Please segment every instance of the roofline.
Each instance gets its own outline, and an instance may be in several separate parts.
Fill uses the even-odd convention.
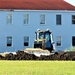
[[[71,11],[75,10],[75,6],[74,6],[67,2],[63,0],[35,0],[37,1],[33,0],[15,0],[17,1],[13,0],[0,0],[0,9],[4,10],[2,9],[11,10],[73,10]]]
[[[75,13],[75,10],[24,10],[20,9],[22,10],[10,9],[0,9],[0,11],[9,11],[12,12],[12,11],[16,12],[14,11],[22,12],[26,11],[24,12],[60,12],[58,13],[63,12],[69,12],[67,13],[71,12]]]

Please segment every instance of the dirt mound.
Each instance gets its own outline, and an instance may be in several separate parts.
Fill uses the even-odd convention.
[[[4,59],[7,60],[36,60],[37,57],[33,54],[29,54],[24,52],[25,51],[17,51],[16,54],[14,54],[10,53],[5,55]]]
[[[4,58],[1,54],[0,56],[0,60],[3,60]]]
[[[33,54],[29,54],[23,51],[20,50],[16,52],[16,54],[11,53],[7,54],[5,54],[5,56],[0,55],[0,60],[75,60],[75,51],[65,52],[59,52],[59,51],[54,53],[54,54],[47,56],[42,55],[39,57],[38,57]]]

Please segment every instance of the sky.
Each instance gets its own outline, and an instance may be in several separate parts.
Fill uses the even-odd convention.
[[[67,2],[75,6],[75,0],[64,0]]]

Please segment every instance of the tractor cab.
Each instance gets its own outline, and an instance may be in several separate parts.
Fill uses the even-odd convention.
[[[48,49],[51,53],[53,49],[54,51],[53,46],[53,42],[52,31],[51,33],[48,29],[44,31],[40,30],[37,30],[37,32],[35,32],[36,36],[36,39],[34,41],[34,48],[37,48]]]

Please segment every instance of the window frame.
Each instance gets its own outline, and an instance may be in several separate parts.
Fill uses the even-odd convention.
[[[12,14],[7,14],[7,24],[12,24]]]
[[[75,15],[72,15],[72,24],[75,25]],[[74,24],[73,22],[74,20]],[[74,18],[73,19],[73,17],[74,17]]]
[[[24,46],[27,47],[29,46],[29,36],[24,36]],[[26,38],[25,39],[25,37],[26,37]]]
[[[24,25],[28,25],[29,23],[29,14],[24,14],[23,17],[23,23]]]
[[[40,25],[45,25],[46,21],[46,18],[45,20],[46,16],[45,14],[40,14]],[[42,18],[43,17],[45,18]],[[42,21],[43,21],[43,22],[42,23]]]
[[[7,36],[7,47],[12,47],[12,36]],[[8,42],[10,42],[9,44]],[[10,39],[11,39],[11,42]],[[9,38],[9,39],[8,39]],[[9,41],[8,40],[9,40]]]
[[[75,36],[72,36],[72,46],[75,47],[74,43],[75,43],[73,40],[75,37]]]
[[[56,45],[57,47],[61,47],[62,45],[62,37],[60,36],[56,36]],[[59,40],[59,38],[60,38],[60,39]]]
[[[62,23],[62,15],[60,14],[56,14],[56,25],[61,25]]]

